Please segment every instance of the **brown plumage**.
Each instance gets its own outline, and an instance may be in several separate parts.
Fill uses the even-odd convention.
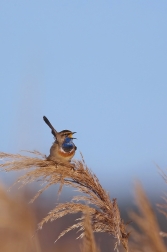
[[[66,162],[70,162],[72,158],[75,154],[75,152],[77,148],[71,140],[76,139],[72,137],[75,132],[73,132],[69,130],[63,130],[59,132],[57,132],[48,119],[44,116],[43,118],[46,124],[51,128],[51,132],[55,138],[55,142],[53,144],[50,149],[50,154],[47,158],[47,160],[59,161]],[[67,138],[68,140],[69,138],[68,143],[65,144],[70,146],[70,148],[63,148],[64,145]]]

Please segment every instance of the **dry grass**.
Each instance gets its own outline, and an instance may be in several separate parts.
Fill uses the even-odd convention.
[[[46,222],[53,221],[66,215],[80,212],[83,213],[88,212],[90,217],[93,232],[106,232],[114,236],[116,240],[115,249],[118,249],[118,245],[122,244],[125,250],[128,251],[128,241],[129,233],[127,233],[126,228],[120,214],[116,199],[111,200],[107,192],[102,188],[96,175],[92,173],[83,160],[81,161],[75,161],[73,164],[47,161],[43,155],[35,151],[30,153],[36,156],[32,157],[20,155],[16,155],[4,153],[0,153],[0,158],[4,160],[0,167],[6,171],[17,171],[26,170],[26,174],[20,177],[17,181],[24,185],[36,181],[42,181],[44,187],[33,197],[32,202],[44,191],[53,184],[60,184],[59,193],[60,193],[64,185],[77,189],[82,195],[75,196],[72,201],[63,204],[59,204],[51,211],[48,214],[39,224],[38,228],[41,229]],[[71,230],[78,228],[81,233],[80,237],[84,237],[84,231],[85,221],[83,216],[76,221],[78,222],[67,229],[59,235],[58,239]]]
[[[167,195],[166,195],[162,197],[164,201],[164,204],[157,204],[160,212],[167,218]],[[167,182],[167,176],[165,172],[158,166],[157,167],[158,169],[160,174],[164,180],[165,182],[166,184]],[[167,234],[166,234],[162,232],[163,234],[162,236],[166,237],[167,235]]]
[[[35,231],[35,226],[36,226],[34,218],[30,210],[27,205],[22,198],[14,195],[10,196],[6,193],[4,188],[0,185],[0,251],[7,252],[41,252],[37,236],[32,239],[32,237]]]
[[[92,228],[91,220],[90,217],[89,212],[85,212],[84,216],[83,214],[84,220],[83,224],[84,232],[83,243],[82,247],[81,252],[100,252],[100,249],[98,249],[96,244]]]
[[[136,184],[135,190],[136,196],[136,202],[139,210],[139,214],[132,212],[130,215],[131,219],[136,223],[140,231],[133,230],[132,233],[133,242],[130,247],[131,247],[130,251],[137,252],[163,252],[167,251],[167,249],[161,236],[160,235],[160,229],[158,223],[158,222],[152,208],[146,195],[140,184]]]

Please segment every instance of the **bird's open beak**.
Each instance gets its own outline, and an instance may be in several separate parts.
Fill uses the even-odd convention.
[[[77,139],[75,138],[73,138],[73,134],[77,133],[76,132],[72,132],[69,136],[69,138],[73,139]]]

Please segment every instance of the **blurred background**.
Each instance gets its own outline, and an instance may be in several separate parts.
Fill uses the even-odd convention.
[[[53,140],[50,130],[43,120],[43,115],[47,116],[57,130],[69,129],[77,132],[75,143],[78,148],[75,158],[79,160],[81,151],[87,164],[98,177],[102,185],[110,194],[111,198],[117,198],[119,203],[123,210],[127,210],[133,202],[133,188],[135,180],[140,180],[148,196],[154,202],[161,201],[160,197],[166,189],[165,184],[158,173],[157,165],[164,169],[167,163],[166,157],[167,145],[167,118],[166,114],[167,104],[167,76],[166,72],[167,58],[167,35],[166,31],[167,21],[167,1],[115,1],[111,0],[101,1],[73,0],[69,1],[35,0],[16,1],[0,1],[0,38],[0,90],[1,94],[0,107],[1,118],[0,145],[0,152],[18,153],[22,150],[37,150],[47,155]],[[37,202],[34,208],[39,220],[55,205],[57,198],[57,187],[48,190]],[[40,231],[40,239],[43,243],[42,247],[43,251],[55,251],[58,245],[53,243],[59,233],[59,225],[70,226],[59,221],[60,225],[52,223],[52,235],[48,234],[51,228]],[[18,174],[6,174],[1,172],[1,182],[8,187],[16,180]],[[65,189],[59,201],[67,200],[73,193],[70,189]],[[26,191],[29,199],[35,189],[35,185]],[[62,247],[57,251],[64,251]],[[67,242],[68,236],[63,240]]]

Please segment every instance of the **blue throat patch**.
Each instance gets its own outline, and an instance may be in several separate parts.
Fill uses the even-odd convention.
[[[66,137],[62,145],[62,149],[66,152],[70,152],[73,148],[74,149],[75,146],[71,138],[67,137]]]

